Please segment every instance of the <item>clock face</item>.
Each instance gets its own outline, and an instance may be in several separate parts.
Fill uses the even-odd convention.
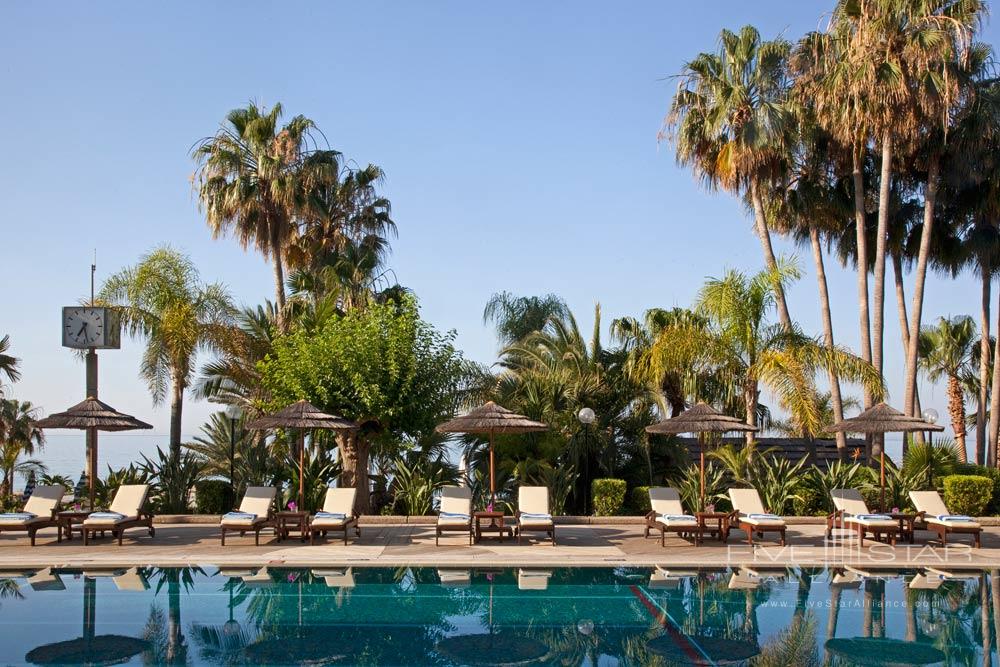
[[[100,308],[77,307],[79,308],[64,308],[63,315],[63,346],[79,348],[101,347],[105,344],[106,332],[106,309]]]

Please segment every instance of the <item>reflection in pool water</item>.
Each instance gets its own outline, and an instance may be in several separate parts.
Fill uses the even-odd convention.
[[[0,664],[228,664],[501,665],[846,664],[996,664],[1000,622],[994,610],[1000,597],[1000,573],[949,570],[767,569],[752,567],[721,570],[655,570],[632,568],[510,570],[399,568],[252,569],[146,568],[94,571],[48,569],[0,573]]]

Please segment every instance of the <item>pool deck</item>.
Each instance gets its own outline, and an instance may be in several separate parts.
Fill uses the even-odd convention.
[[[86,548],[79,537],[57,543],[53,530],[42,531],[33,549],[26,537],[11,533],[0,534],[0,571],[47,566],[70,568],[112,568],[138,566],[309,567],[335,566],[520,567],[587,567],[658,566],[668,568],[757,566],[762,567],[845,565],[874,569],[928,567],[1000,569],[1000,527],[984,527],[981,549],[969,549],[969,538],[963,535],[945,549],[933,541],[933,534],[918,530],[915,544],[888,545],[867,541],[863,550],[855,542],[837,539],[827,544],[823,525],[789,525],[786,548],[770,539],[753,548],[747,545],[742,532],[734,530],[727,545],[707,538],[700,548],[683,539],[667,536],[665,548],[660,546],[659,534],[644,539],[642,526],[634,524],[557,526],[558,545],[531,537],[523,546],[512,540],[485,539],[472,547],[460,533],[444,534],[439,547],[434,544],[434,526],[413,524],[362,524],[362,536],[345,546],[342,539],[318,540],[314,547],[293,538],[279,543],[269,531],[261,535],[261,546],[254,546],[253,537],[227,536],[227,546],[220,546],[218,526],[202,524],[157,524],[155,538],[149,538],[143,528],[129,531],[121,548],[111,538],[94,540]]]

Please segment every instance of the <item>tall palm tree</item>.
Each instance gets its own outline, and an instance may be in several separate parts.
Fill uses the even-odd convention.
[[[170,392],[170,455],[176,457],[180,455],[182,413],[184,393],[190,384],[198,351],[218,349],[225,337],[232,320],[233,306],[226,289],[220,283],[204,284],[190,258],[166,246],[157,249],[142,257],[139,263],[108,278],[100,291],[100,300],[120,310],[123,325],[131,336],[146,338],[146,347],[141,361],[140,375],[146,382],[155,404],[160,404]]]
[[[44,447],[45,437],[43,431],[33,426],[38,417],[38,409],[29,402],[12,399],[0,399],[0,455],[2,455],[3,473],[2,487],[0,487],[0,497],[8,497],[12,494],[14,474],[19,471],[40,470],[40,465],[35,461],[24,461],[20,457],[34,455],[36,448]]]
[[[9,335],[4,335],[0,340],[0,376],[5,376],[10,382],[16,382],[20,377],[19,364],[19,360],[11,355],[7,354],[10,347],[10,342]],[[3,386],[0,382],[0,397],[3,397]]]
[[[542,329],[551,318],[564,319],[571,315],[568,307],[562,298],[554,294],[548,294],[540,296],[517,296],[509,292],[505,291],[491,295],[483,311],[483,323],[493,323],[502,348],[511,345],[531,334]]]
[[[215,237],[232,233],[243,248],[252,246],[273,262],[275,297],[280,322],[285,314],[284,259],[290,243],[297,235],[297,221],[309,207],[311,195],[320,184],[336,181],[339,170],[339,155],[337,151],[317,148],[317,137],[322,137],[312,120],[300,115],[279,127],[283,109],[279,103],[268,109],[251,102],[247,107],[232,110],[219,130],[212,136],[199,141],[192,153],[199,167],[196,175],[199,200]]]
[[[929,380],[936,382],[942,378],[946,379],[949,413],[961,462],[967,461],[964,393],[961,380],[963,375],[971,369],[973,353],[977,335],[974,319],[965,315],[951,319],[940,317],[936,326],[922,328],[919,339],[920,362],[926,373]]]
[[[773,249],[763,201],[765,185],[779,173],[792,127],[788,104],[789,82],[787,70],[790,44],[782,39],[762,41],[759,33],[753,26],[745,26],[736,33],[726,30],[720,33],[718,53],[702,53],[685,65],[661,134],[675,143],[677,162],[690,167],[709,188],[720,188],[748,198],[767,267],[774,272],[778,265]],[[775,300],[780,322],[787,331],[792,329],[783,287],[775,285]]]

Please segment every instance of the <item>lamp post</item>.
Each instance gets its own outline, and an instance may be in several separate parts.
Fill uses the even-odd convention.
[[[922,418],[927,422],[935,425],[939,418],[939,414],[937,410],[933,408],[928,408],[922,411]],[[927,432],[929,445],[933,446],[933,432]]]
[[[589,450],[589,428],[596,418],[595,412],[590,407],[584,407],[578,411],[577,417],[584,428],[584,478],[585,482],[584,499],[584,511],[585,515],[589,515],[590,509]]]
[[[230,441],[229,464],[229,475],[230,483],[235,493],[234,467],[236,442],[236,425],[242,415],[242,411],[239,405],[230,404],[225,408],[225,412],[230,421]]]

